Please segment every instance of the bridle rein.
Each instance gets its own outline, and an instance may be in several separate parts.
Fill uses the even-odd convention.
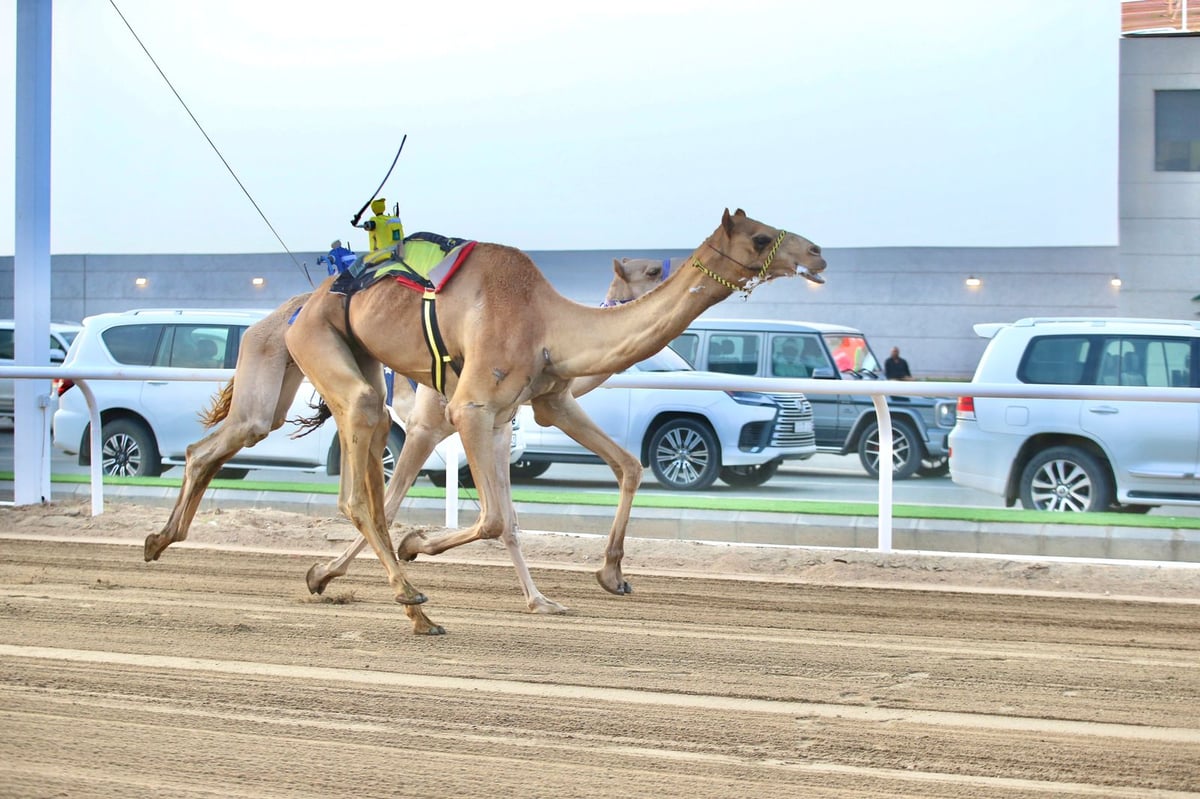
[[[765,259],[753,283],[750,288],[745,288],[730,281],[705,266],[697,257],[693,256],[691,265],[718,283],[732,292],[743,291],[748,296],[757,282],[761,282],[774,258],[787,235],[787,230],[781,230],[774,243],[768,251]],[[704,244],[722,257],[749,271],[754,268],[749,264],[743,263],[735,259],[706,240]]]

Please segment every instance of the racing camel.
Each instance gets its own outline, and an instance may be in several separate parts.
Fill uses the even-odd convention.
[[[436,330],[424,324],[432,314],[421,294],[393,281],[381,281],[350,297],[330,292],[332,278],[325,281],[306,302],[285,336],[292,357],[326,402],[337,424],[343,455],[339,505],[383,562],[396,601],[403,604],[417,634],[444,634],[420,607],[428,598],[409,582],[401,563],[420,554],[434,555],[475,540],[499,538],[515,529],[507,459],[507,436],[496,431],[509,425],[520,403],[531,402],[539,424],[556,426],[603,459],[613,470],[623,491],[597,580],[610,593],[621,595],[631,591],[621,572],[625,528],[640,465],[587,417],[569,391],[572,378],[617,372],[661,349],[703,311],[738,290],[749,292],[761,282],[799,274],[819,283],[826,264],[819,247],[803,237],[759,223],[740,210],[724,212],[719,225],[668,281],[639,299],[614,308],[590,308],[558,295],[526,254],[504,245],[480,243],[436,298]],[[423,384],[433,385],[440,358],[454,367],[445,378],[446,418],[458,431],[480,498],[480,516],[472,527],[435,534],[408,531],[393,553],[385,516],[382,457],[390,422],[383,403],[382,364]]]
[[[199,441],[189,446],[179,496],[163,529],[145,539],[144,554],[147,561],[156,560],[171,543],[184,540],[206,489],[223,465],[244,447],[252,446],[286,422],[286,416],[303,376],[287,349],[283,338],[290,319],[311,295],[295,295],[269,315],[248,328],[242,338],[234,377],[225,385],[201,418],[206,427],[216,428]],[[433,446],[455,431],[446,421],[442,396],[427,386],[420,386],[414,394],[407,381],[398,381],[390,413],[410,429],[425,431],[429,448],[403,462],[414,467],[410,476],[399,466],[386,488],[385,515],[389,526]],[[613,277],[603,303],[606,308],[628,302],[657,286],[664,278],[664,263],[656,259],[625,258],[613,261]],[[504,537],[531,612],[562,612],[566,609],[544,597],[535,586],[514,535]],[[314,565],[306,577],[311,593],[322,593],[330,580],[343,575],[366,542],[360,537],[345,553],[326,564]],[[607,374],[574,380],[571,391],[578,397],[605,381]],[[412,447],[406,437],[405,452]]]

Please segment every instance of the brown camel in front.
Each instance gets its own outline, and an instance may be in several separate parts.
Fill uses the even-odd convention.
[[[635,476],[625,469],[631,458],[585,415],[569,390],[572,378],[619,371],[661,349],[707,308],[738,290],[749,291],[762,281],[799,274],[819,283],[826,265],[818,247],[806,239],[753,220],[741,211],[725,211],[717,228],[662,287],[617,308],[589,308],[558,295],[524,252],[503,245],[480,243],[436,300],[437,320],[447,356],[462,368],[446,382],[446,418],[457,428],[480,498],[480,518],[469,528],[432,535],[408,532],[393,553],[386,523],[381,457],[390,423],[384,410],[381,363],[425,385],[433,384],[429,354],[423,349],[422,296],[395,282],[383,281],[349,298],[329,292],[332,279],[325,281],[306,303],[286,335],[288,350],[328,405],[337,423],[343,455],[340,509],[354,523],[384,565],[397,602],[403,604],[418,634],[444,633],[419,607],[427,598],[409,582],[400,563],[422,554],[433,555],[480,538],[495,539],[514,529],[507,459],[507,437],[495,431],[509,424],[519,404],[530,401],[539,424],[553,424],[609,463],[622,487]],[[608,592],[625,595],[630,589],[622,574],[623,540],[633,494],[624,490],[597,579]]]
[[[290,319],[311,295],[307,293],[290,298],[283,305],[253,325],[242,336],[235,375],[216,396],[202,418],[206,427],[216,428],[199,441],[189,446],[179,495],[163,530],[146,538],[143,552],[147,561],[156,560],[171,543],[186,540],[191,522],[205,491],[222,466],[240,450],[257,443],[283,424],[303,376],[287,349],[284,338]],[[385,515],[389,526],[434,445],[455,431],[445,418],[444,398],[432,388],[422,385],[414,392],[405,379],[397,382],[390,410],[393,416],[406,423],[406,440],[393,477],[388,483],[385,498]],[[663,278],[663,263],[655,259],[629,259],[613,260],[613,277],[605,296],[605,307],[630,301],[656,287]],[[529,609],[536,612],[561,612],[566,609],[548,599],[536,588],[524,559],[515,532],[503,539],[516,569]],[[322,593],[329,581],[346,573],[350,563],[366,543],[361,537],[336,559],[311,567],[306,578],[311,593]],[[607,375],[577,378],[570,389],[578,397],[602,383]]]

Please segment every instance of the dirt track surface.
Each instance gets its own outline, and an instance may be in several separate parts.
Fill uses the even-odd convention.
[[[604,542],[577,537],[531,537],[526,547],[540,589],[572,609],[565,617],[528,615],[502,549],[480,543],[459,551],[464,559],[420,559],[409,566],[411,578],[429,597],[428,614],[449,629],[441,638],[414,637],[375,560],[363,559],[321,599],[309,596],[303,578],[308,566],[340,549],[346,523],[258,510],[201,516],[190,541],[145,564],[140,540],[166,520],[162,508],[113,508],[94,520],[78,507],[0,508],[0,586],[4,635],[0,640],[0,797],[492,797],[1200,797],[1200,592],[1195,571],[827,553],[629,541],[626,574],[636,590],[629,598],[603,594],[591,576]],[[207,548],[255,544],[263,551]]]

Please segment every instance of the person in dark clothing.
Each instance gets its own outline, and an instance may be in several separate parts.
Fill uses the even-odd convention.
[[[893,347],[890,356],[884,363],[885,369],[885,376],[888,379],[905,380],[913,380],[907,361],[901,357],[898,347]]]

